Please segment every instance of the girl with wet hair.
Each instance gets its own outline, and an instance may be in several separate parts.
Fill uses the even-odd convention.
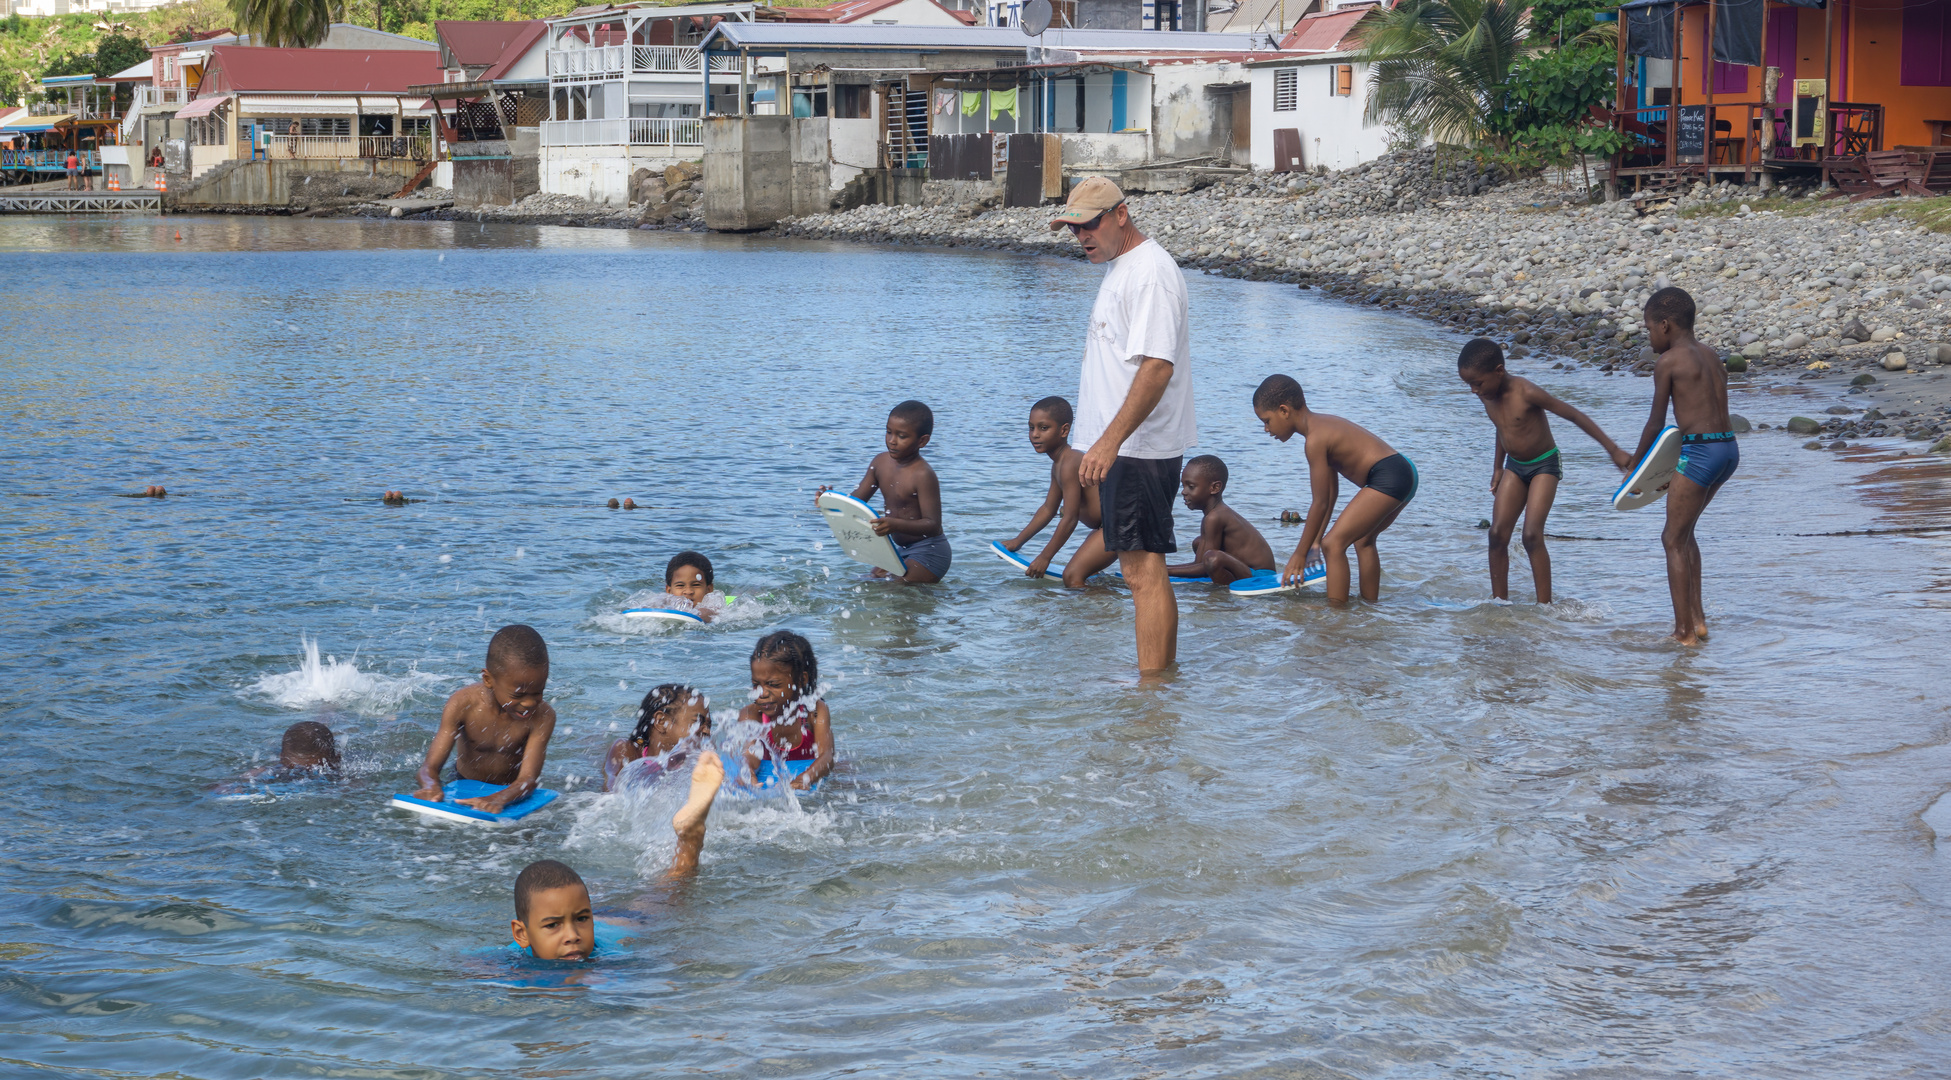
[[[710,732],[708,701],[699,690],[685,684],[667,683],[655,687],[645,695],[637,713],[636,725],[628,738],[617,740],[610,749],[603,764],[604,792],[613,790],[623,769],[633,761],[648,759],[646,780],[682,766],[689,757],[691,748],[683,745],[692,736],[706,737]]]
[[[782,769],[786,763],[805,761],[811,763],[791,781],[794,788],[807,791],[831,770],[834,758],[831,718],[826,703],[820,699],[817,662],[810,641],[791,631],[777,631],[760,639],[749,658],[754,700],[742,710],[739,719],[759,725],[761,735],[746,748],[747,775],[755,773],[760,763],[770,756]]]

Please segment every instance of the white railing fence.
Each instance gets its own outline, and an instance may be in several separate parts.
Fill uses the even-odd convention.
[[[552,78],[597,78],[628,73],[630,58],[630,46],[617,45],[563,50],[550,50],[546,53],[548,74]]]
[[[664,46],[640,46],[634,46],[633,55],[634,71],[648,73],[687,73],[699,71],[701,50],[694,47]],[[737,55],[721,54],[712,57],[712,71],[737,73],[740,59]]]
[[[295,158],[409,158],[425,161],[431,154],[431,140],[426,136],[302,136],[267,134],[261,136],[265,155],[273,160]]]
[[[139,108],[154,108],[160,105],[183,105],[190,99],[190,91],[185,88],[176,86],[136,86],[135,90],[134,105]]]
[[[615,146],[702,146],[703,120],[695,118],[619,118],[575,121],[544,121],[541,125],[541,144],[550,147]]]

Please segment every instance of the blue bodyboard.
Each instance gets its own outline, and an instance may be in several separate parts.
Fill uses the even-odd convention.
[[[634,608],[622,610],[621,614],[626,617],[656,619],[683,624],[699,624],[705,621],[695,613],[678,609],[656,608]]]
[[[525,798],[506,807],[502,813],[493,814],[456,803],[455,799],[478,798],[494,794],[507,786],[457,778],[444,785],[445,802],[430,802],[405,793],[396,793],[390,799],[389,806],[441,819],[468,823],[501,825],[512,824],[547,806],[558,798],[558,792],[538,787]]]
[[[777,772],[777,763],[770,758],[761,762],[755,772],[755,783],[751,785],[738,784],[735,786],[747,792],[760,792],[773,790],[780,782]],[[795,778],[802,774],[813,764],[813,760],[784,761],[785,768],[789,778]],[[811,789],[817,789],[820,783],[816,782]]]
[[[1229,586],[1229,590],[1235,594],[1248,596],[1263,595],[1297,591],[1302,586],[1319,587],[1325,584],[1326,573],[1324,565],[1305,566],[1301,585],[1282,585],[1280,570],[1257,571],[1253,577],[1236,581]]]

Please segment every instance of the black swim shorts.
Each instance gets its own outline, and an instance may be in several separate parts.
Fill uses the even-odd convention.
[[[1413,498],[1419,485],[1417,473],[1413,464],[1404,454],[1396,453],[1375,463],[1364,480],[1364,487],[1373,489],[1404,504]]]
[[[1561,478],[1563,474],[1559,450],[1555,447],[1545,453],[1527,461],[1519,461],[1508,454],[1503,467],[1527,485],[1534,476],[1546,474]]]
[[[1100,487],[1104,547],[1108,552],[1135,551],[1170,553],[1177,551],[1171,511],[1179,493],[1182,458],[1150,459],[1121,456],[1117,457]]]

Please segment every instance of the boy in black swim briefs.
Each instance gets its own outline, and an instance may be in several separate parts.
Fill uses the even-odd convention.
[[[1300,542],[1283,570],[1283,582],[1299,583],[1319,541],[1319,557],[1325,560],[1327,596],[1332,604],[1345,604],[1349,595],[1350,575],[1346,555],[1348,547],[1355,547],[1360,575],[1360,595],[1371,603],[1379,598],[1380,562],[1376,542],[1414,496],[1419,480],[1413,463],[1376,436],[1348,419],[1309,410],[1299,383],[1284,374],[1265,379],[1253,395],[1253,408],[1268,434],[1284,443],[1297,433],[1304,439],[1312,496]],[[1331,528],[1327,524],[1337,499],[1339,477],[1361,486]]]
[[[1068,443],[1074,415],[1070,402],[1059,396],[1048,396],[1033,405],[1028,418],[1028,436],[1033,449],[1051,459],[1050,485],[1044,502],[1019,534],[1003,546],[1017,552],[1055,518],[1059,524],[1048,543],[1025,570],[1026,577],[1041,578],[1080,522],[1088,531],[1085,548],[1095,546],[1104,565],[1110,565],[1111,557],[1102,554],[1101,515],[1097,488],[1082,485],[1079,468],[1084,454]],[[1075,574],[1066,567],[1065,583],[1074,588],[1082,585],[1088,573]]]
[[[884,499],[884,514],[872,523],[876,534],[888,536],[907,570],[899,580],[911,584],[937,583],[947,574],[953,553],[941,527],[940,483],[931,466],[920,455],[933,436],[933,410],[917,400],[898,403],[890,412],[885,427],[885,451],[874,458],[853,497],[865,502],[879,489]],[[877,568],[874,577],[891,576]],[[832,488],[822,485],[816,495]]]
[[[1491,481],[1493,508],[1489,538],[1489,562],[1493,597],[1508,600],[1509,543],[1519,515],[1524,515],[1523,545],[1530,559],[1538,603],[1552,602],[1550,559],[1545,544],[1545,523],[1563,474],[1559,453],[1546,416],[1548,411],[1572,422],[1600,444],[1618,467],[1626,470],[1632,461],[1586,414],[1551,395],[1527,379],[1508,374],[1500,346],[1488,338],[1475,338],[1465,344],[1458,358],[1458,373],[1480,400],[1496,431]]]
[[[1675,619],[1674,640],[1693,646],[1708,638],[1702,602],[1702,565],[1694,528],[1704,510],[1739,465],[1739,451],[1730,423],[1725,365],[1716,352],[1694,339],[1695,304],[1686,291],[1669,286],[1652,294],[1644,308],[1643,319],[1651,347],[1660,354],[1653,372],[1654,394],[1650,418],[1632,460],[1639,461],[1649,452],[1664,426],[1669,403],[1685,444],[1679,467],[1668,490],[1666,524],[1662,534]]]

